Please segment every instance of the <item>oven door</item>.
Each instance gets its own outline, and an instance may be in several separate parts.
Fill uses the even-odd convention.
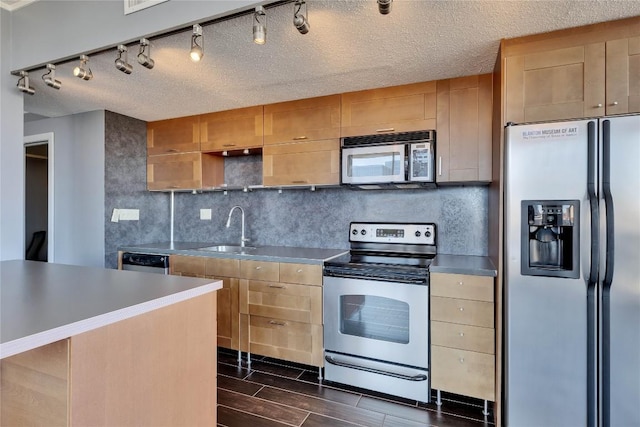
[[[334,277],[325,277],[323,286],[324,302],[324,345],[326,350],[356,356],[391,362],[414,367],[428,368],[429,364],[428,348],[429,344],[429,293],[427,284],[419,285],[361,279]]]
[[[406,144],[395,144],[393,145],[385,145],[362,147],[351,147],[342,149],[342,184],[366,184],[406,182],[406,177],[405,168]]]

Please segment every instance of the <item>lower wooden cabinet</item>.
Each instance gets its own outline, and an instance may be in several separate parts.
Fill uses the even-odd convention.
[[[431,387],[436,390],[440,390],[473,397],[484,400],[495,401],[496,362],[495,353],[495,317],[493,277],[435,273],[430,274],[431,298]]]

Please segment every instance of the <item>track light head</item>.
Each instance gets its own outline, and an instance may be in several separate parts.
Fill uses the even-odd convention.
[[[379,13],[385,15],[390,13],[392,5],[393,0],[377,0],[378,5]]]
[[[47,64],[46,67],[48,71],[48,72],[42,75],[42,78],[46,85],[52,88],[56,89],[60,89],[61,85],[61,81],[57,80],[55,77],[55,70],[56,68],[54,64]]]
[[[32,95],[36,92],[34,88],[30,86],[29,79],[29,73],[26,71],[20,71],[19,75],[20,77],[17,84],[18,89],[22,92],[27,94]]]
[[[262,45],[266,43],[266,35],[267,31],[266,24],[266,14],[263,6],[256,6],[254,14],[253,33],[253,39],[256,44]]]
[[[140,40],[140,45],[139,52],[137,57],[138,63],[148,69],[152,69],[155,65],[155,61],[150,57],[151,45],[148,39],[144,38]]]
[[[193,33],[191,39],[191,44],[190,57],[193,62],[199,62],[204,54],[203,47],[203,36],[202,27],[198,24],[193,24]]]
[[[93,78],[93,75],[91,70],[88,66],[89,57],[86,55],[80,55],[80,65],[75,67],[73,71],[73,75],[84,80],[89,80]]]
[[[124,45],[118,45],[118,56],[115,61],[115,65],[118,70],[126,74],[131,74],[133,69],[131,64],[128,63],[128,48]],[[123,57],[124,54],[124,59]]]
[[[306,2],[303,0],[297,0],[294,5],[294,12],[293,23],[297,30],[302,34],[306,34],[309,32],[310,26],[305,15],[309,16],[306,10]],[[305,13],[304,15],[300,13],[301,9],[304,4],[305,8]]]

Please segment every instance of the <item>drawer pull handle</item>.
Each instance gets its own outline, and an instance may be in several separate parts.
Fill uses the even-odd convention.
[[[305,180],[294,180],[290,182],[292,182],[292,184],[306,184],[309,182]]]
[[[175,153],[179,151],[176,149],[167,149],[166,152],[173,153]]]
[[[461,312],[465,310],[464,309],[463,307],[459,307],[459,309]]]
[[[459,335],[460,337],[464,337],[464,333],[462,332],[460,332]]]
[[[260,266],[256,266],[255,268],[256,270],[260,270],[263,268]]]
[[[602,108],[603,106],[604,105],[600,103],[596,105],[596,108]]]
[[[462,363],[464,363],[464,358],[459,358],[459,362]]]
[[[282,289],[286,289],[286,287],[285,286],[273,285],[268,285],[269,288]]]
[[[458,283],[461,287],[464,283],[463,281],[459,281]]]
[[[306,136],[297,136],[299,137],[294,137],[293,140],[304,140],[309,138]]]
[[[298,268],[297,273],[302,273],[303,271],[303,269],[299,269]]]
[[[375,131],[379,133],[382,132],[392,132],[396,129],[392,127],[390,128],[386,128],[378,129]]]
[[[235,144],[224,144],[221,146],[226,147],[234,147],[237,145]]]
[[[617,100],[616,102],[615,100],[612,104],[612,106],[617,106],[618,104]]]
[[[270,319],[269,324],[279,326],[286,326],[286,323],[284,322],[279,322],[272,320],[271,321]]]

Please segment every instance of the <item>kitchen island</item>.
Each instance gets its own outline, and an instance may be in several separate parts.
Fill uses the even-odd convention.
[[[165,425],[216,425],[216,291],[222,286],[220,281],[24,261],[0,261],[0,333],[1,381],[0,424],[5,425],[116,425],[120,426]]]

